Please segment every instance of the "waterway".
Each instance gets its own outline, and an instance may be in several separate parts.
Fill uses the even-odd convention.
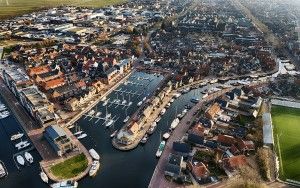
[[[181,96],[176,100],[172,104],[160,121],[156,130],[150,137],[145,145],[140,145],[136,148],[130,151],[119,151],[112,146],[110,135],[115,129],[119,129],[124,125],[123,121],[126,116],[134,113],[137,109],[137,103],[156,89],[160,81],[163,80],[163,76],[152,75],[139,72],[135,72],[128,80],[143,84],[143,86],[133,85],[129,83],[126,85],[122,84],[117,90],[121,89],[134,92],[141,95],[130,96],[132,103],[131,107],[127,107],[107,104],[107,111],[112,114],[112,117],[119,117],[112,127],[106,129],[102,119],[96,123],[96,119],[82,117],[77,123],[83,131],[87,133],[88,137],[82,139],[82,143],[86,146],[87,149],[94,148],[101,156],[101,166],[97,176],[93,178],[87,177],[79,181],[79,187],[89,188],[98,187],[117,188],[121,187],[128,188],[147,188],[158,160],[155,156],[160,140],[160,135],[168,131],[169,127],[175,116],[183,110],[186,104],[192,105],[189,99],[196,97],[201,99],[202,95],[201,92],[208,87],[205,87],[193,90]],[[4,120],[0,120],[0,158],[6,165],[10,175],[4,179],[0,179],[0,188],[19,188],[23,187],[40,188],[47,187],[40,179],[38,161],[41,160],[36,151],[30,152],[34,154],[35,161],[34,165],[25,167],[18,171],[15,167],[12,156],[16,151],[10,141],[10,135],[21,129],[14,117],[11,116]],[[120,93],[114,91],[106,98],[111,100],[118,98],[122,101],[123,97]],[[103,106],[101,101],[93,110],[100,111],[104,114],[106,113],[106,107]],[[138,77],[148,77],[153,81],[137,79]],[[129,100],[129,94],[124,95],[124,100]]]

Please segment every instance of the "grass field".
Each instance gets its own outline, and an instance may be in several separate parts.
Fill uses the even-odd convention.
[[[88,162],[84,154],[80,154],[78,155],[73,157],[63,162],[56,165],[55,165],[50,169],[53,174],[54,175],[62,179],[67,179],[72,178],[76,176],[82,172],[85,171],[88,166]]]
[[[116,4],[124,2],[126,0],[0,0],[0,20],[2,17],[2,19],[7,17],[19,15],[26,13],[28,13],[38,9],[48,7],[52,7],[64,5],[72,5],[76,6],[93,7],[102,7],[108,5]]]
[[[289,179],[300,181],[300,109],[291,108],[279,106],[272,106],[272,118],[274,129],[274,133],[275,143],[277,147],[278,155],[280,159],[280,177],[282,180]]]

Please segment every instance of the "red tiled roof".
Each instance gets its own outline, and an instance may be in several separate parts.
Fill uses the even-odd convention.
[[[234,170],[246,165],[247,163],[246,156],[244,155],[237,155],[239,156],[235,156],[228,158],[223,159],[224,167],[229,169],[230,170]]]
[[[234,137],[227,135],[218,135],[217,141],[220,143],[228,145],[232,145],[235,144],[236,140]]]
[[[57,87],[65,84],[65,82],[64,78],[60,78],[52,80],[51,80],[44,83],[44,87],[46,90],[49,89]]]

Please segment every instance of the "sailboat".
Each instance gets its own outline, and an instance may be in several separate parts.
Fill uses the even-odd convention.
[[[109,126],[113,125],[114,121],[113,119],[109,119],[109,120],[105,122],[105,124],[106,128],[111,127]]]
[[[126,118],[122,121],[125,123],[130,119],[130,116],[127,115],[127,109],[125,109]]]
[[[112,116],[110,115],[112,114],[108,113],[107,108],[106,106],[106,114],[105,118],[106,120],[110,118]]]
[[[77,135],[77,139],[82,139],[88,136],[87,135],[86,133],[84,133],[80,134],[78,137]]]
[[[105,100],[103,104],[102,105],[102,106],[106,106],[108,104],[109,100],[108,98],[107,100]]]
[[[20,155],[18,155],[17,158],[17,162],[21,165],[23,166],[25,163],[25,162],[24,158]]]

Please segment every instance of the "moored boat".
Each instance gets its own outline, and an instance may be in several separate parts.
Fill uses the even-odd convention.
[[[19,154],[16,158],[18,163],[23,166],[25,163],[25,162],[24,158],[20,155]]]
[[[13,141],[21,138],[25,135],[22,133],[17,132],[19,133],[12,135],[10,139],[12,140],[10,141]]]
[[[112,124],[113,126],[114,120],[111,119],[105,122],[105,127],[107,128],[111,126]]]
[[[179,123],[181,121],[177,118],[175,118],[171,124],[171,129],[175,129]]]
[[[67,180],[69,181],[64,181],[52,184],[51,185],[52,188],[76,188],[78,187],[78,183],[79,182],[75,181]]]
[[[100,156],[99,155],[94,149],[90,149],[89,152],[93,159],[96,160],[100,160]]]
[[[130,118],[130,116],[127,116],[123,121],[125,124]]]
[[[109,136],[112,138],[117,134],[118,130],[116,130]]]
[[[149,138],[147,134],[145,134],[143,138],[142,138],[140,142],[143,144],[145,144],[147,142],[148,138]]]
[[[25,155],[25,158],[30,164],[33,163],[33,159],[32,155],[28,152],[25,152],[24,157]]]
[[[79,139],[79,140],[84,138],[88,136],[87,135],[86,133],[83,133],[79,135],[78,134],[77,139]]]
[[[2,178],[8,175],[8,172],[6,168],[4,163],[0,160],[0,178]]]
[[[156,153],[156,157],[160,157],[161,156],[165,146],[166,142],[165,141],[161,141],[158,149]]]
[[[160,115],[164,115],[166,111],[166,108],[163,108],[160,113]]]
[[[41,171],[40,174],[40,176],[43,182],[48,183],[49,179],[45,172],[43,171]]]
[[[89,176],[95,176],[100,167],[100,162],[98,161],[93,161],[93,162],[89,171]]]
[[[167,140],[169,138],[171,134],[168,132],[167,132],[163,134],[163,139]]]

